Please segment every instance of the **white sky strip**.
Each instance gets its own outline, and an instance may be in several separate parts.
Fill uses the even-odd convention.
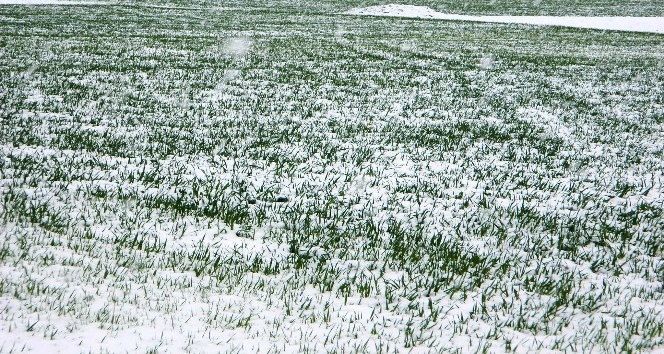
[[[507,23],[571,27],[605,30],[664,33],[664,17],[609,17],[551,16],[475,16],[440,13],[426,6],[421,6],[389,4],[349,10],[346,14],[359,15],[414,18],[448,20],[502,23]]]

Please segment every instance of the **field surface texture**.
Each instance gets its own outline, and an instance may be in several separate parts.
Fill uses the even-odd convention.
[[[525,24],[375,16],[376,1],[85,2],[4,0],[0,7],[0,353],[341,353],[664,352],[664,34],[605,30]],[[663,17],[662,1],[623,0],[481,1],[411,1],[414,7],[382,6],[382,12],[411,10],[468,16],[606,16]]]

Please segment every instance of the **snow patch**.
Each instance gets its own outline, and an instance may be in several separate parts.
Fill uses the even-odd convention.
[[[664,17],[591,17],[569,16],[473,16],[441,13],[425,6],[390,4],[349,10],[345,14],[358,15],[396,17],[430,19],[465,21],[501,23],[524,24],[552,26],[558,26],[593,29],[659,33],[664,33]]]
[[[56,0],[0,0],[0,5],[105,5],[110,4],[109,2],[87,1],[78,1]]]

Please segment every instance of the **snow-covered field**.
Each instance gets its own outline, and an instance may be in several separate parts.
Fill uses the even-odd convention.
[[[108,4],[111,2],[86,1],[64,0],[0,0],[0,5],[99,5]]]
[[[389,4],[349,10],[345,14],[356,15],[381,16],[394,17],[449,20],[456,21],[468,21],[498,23],[504,23],[571,27],[606,30],[664,33],[664,17],[635,17],[625,16],[621,17],[615,16],[594,17],[584,16],[472,16],[441,13],[425,6]]]
[[[351,16],[317,3],[297,9],[285,3],[238,2],[218,4],[163,2],[105,6],[0,6],[0,353],[213,353],[664,352],[664,49],[662,34],[602,31],[550,26],[513,26],[482,21],[415,21],[399,17]],[[412,8],[437,16],[432,9]]]

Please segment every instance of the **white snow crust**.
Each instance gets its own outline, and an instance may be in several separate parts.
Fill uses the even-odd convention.
[[[357,15],[414,18],[480,22],[526,24],[548,26],[558,26],[605,30],[664,33],[664,17],[592,17],[570,16],[475,16],[441,13],[425,6],[390,4],[349,10],[346,14]]]

